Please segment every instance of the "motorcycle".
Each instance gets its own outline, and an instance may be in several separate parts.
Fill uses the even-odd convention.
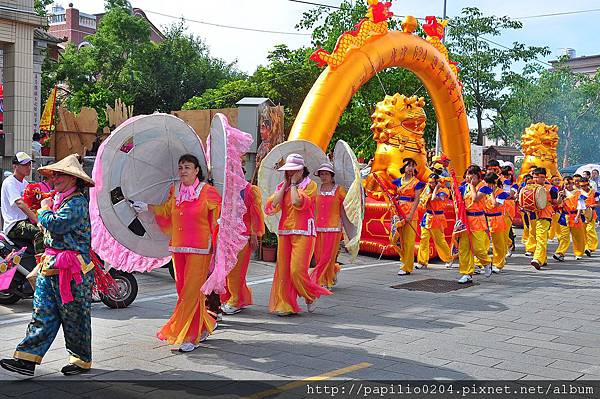
[[[133,274],[116,270],[109,265],[104,263],[92,254],[97,270],[89,271],[95,273],[95,280],[92,292],[92,302],[101,302],[110,308],[114,309],[127,308],[135,299],[138,292],[137,280]],[[36,266],[35,253],[31,243],[23,240],[12,240],[4,235],[0,235],[0,257],[5,258],[24,247],[24,251],[20,256],[20,260],[9,287],[5,290],[0,292],[0,305],[11,305],[22,299],[32,299],[35,292],[26,277]],[[103,286],[99,288],[99,280]]]

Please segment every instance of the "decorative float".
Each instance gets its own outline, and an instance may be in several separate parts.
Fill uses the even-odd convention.
[[[310,58],[325,68],[306,97],[293,125],[288,140],[308,140],[325,151],[331,139],[342,113],[357,90],[382,70],[391,67],[401,67],[409,70],[419,77],[431,97],[435,110],[445,154],[451,159],[456,172],[460,175],[470,163],[469,129],[462,93],[462,86],[458,78],[456,64],[449,60],[447,50],[441,41],[447,21],[440,21],[435,17],[427,17],[423,28],[427,35],[426,40],[414,34],[418,24],[416,18],[407,15],[402,24],[402,31],[389,31],[388,20],[393,14],[389,10],[392,3],[368,0],[368,11],[365,17],[355,26],[355,30],[343,33],[338,40],[332,54],[318,48]],[[378,145],[371,173],[375,174],[387,185],[396,176],[402,159],[408,157],[416,158],[418,165],[418,177],[424,179],[428,173],[426,162],[424,141],[422,137],[426,119],[423,110],[423,99],[395,94],[379,103],[373,117],[373,133]],[[379,254],[396,255],[395,249],[389,245],[389,229],[392,210],[383,200],[383,193],[374,179],[370,175],[365,184],[367,197],[361,244],[361,251]]]

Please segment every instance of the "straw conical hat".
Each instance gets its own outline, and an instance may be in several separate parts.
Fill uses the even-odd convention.
[[[70,175],[78,178],[84,181],[87,186],[92,187],[95,185],[93,180],[86,174],[81,165],[78,159],[78,154],[72,154],[55,163],[45,166],[38,168],[38,172],[42,175],[47,177],[51,177],[53,172],[58,172]]]

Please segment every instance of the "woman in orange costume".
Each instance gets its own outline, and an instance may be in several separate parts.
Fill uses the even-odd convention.
[[[258,245],[258,237],[261,237],[265,232],[263,212],[261,208],[262,204],[262,200],[260,189],[256,186],[248,183],[246,187],[241,193],[246,207],[246,212],[243,218],[246,229],[244,236],[248,237],[248,242],[238,256],[236,265],[227,276],[227,292],[221,295],[222,309],[224,314],[231,315],[239,312],[244,308],[253,304],[252,293],[246,282],[246,277],[251,255],[256,249]]]
[[[301,296],[305,299],[309,313],[316,309],[316,300],[322,295],[330,295],[331,292],[311,281],[308,272],[310,261],[312,257],[316,238],[316,232],[314,216],[314,203],[317,192],[317,185],[308,177],[309,173],[305,166],[303,157],[298,154],[290,154],[286,159],[286,163],[278,170],[285,171],[285,180],[278,185],[276,191],[268,198],[265,208],[265,214],[270,215],[281,212],[281,217],[278,228],[278,249],[276,266],[270,298],[269,311],[280,316],[285,316],[301,312],[296,297]]]
[[[337,281],[337,274],[340,270],[340,266],[336,261],[339,248],[339,244],[342,237],[342,221],[343,203],[346,195],[346,191],[343,187],[336,185],[334,179],[335,174],[332,163],[323,163],[315,173],[320,179],[322,183],[316,199],[316,227],[317,235],[314,254],[316,265],[310,276],[312,281],[331,290]]]
[[[132,206],[138,211],[151,210],[163,232],[171,236],[169,249],[172,253],[178,299],[172,316],[158,332],[157,337],[172,344],[180,345],[179,351],[188,352],[193,350],[212,333],[215,327],[215,320],[208,314],[205,304],[205,296],[201,289],[208,276],[213,250],[213,236],[216,232],[220,210],[221,198],[215,188],[203,182],[203,177],[198,160],[194,155],[186,154],[179,159],[179,175],[181,181],[172,188],[168,199],[163,205],[150,205],[137,201]]]
[[[498,178],[497,173],[487,173],[484,177],[484,181],[491,192],[487,190],[489,192],[485,206],[485,213],[491,237],[493,254],[492,261],[492,272],[501,273],[506,261],[505,259],[508,248],[506,241],[508,226],[505,219],[505,202],[509,196],[504,190],[498,187]]]
[[[573,243],[573,251],[576,260],[580,260],[584,254],[585,244],[585,227],[582,218],[582,214],[586,207],[585,200],[582,196],[581,190],[575,187],[573,177],[569,176],[565,176],[563,180],[564,182],[564,188],[559,193],[558,199],[562,209],[559,219],[559,234],[558,236],[559,244],[553,256],[555,260],[562,262],[570,245],[572,237]]]
[[[445,238],[446,218],[444,215],[444,210],[450,201],[450,193],[448,189],[443,186],[438,175],[433,172],[429,177],[428,188],[427,186],[420,197],[421,205],[425,208],[425,212],[421,221],[421,234],[418,255],[418,262],[415,268],[423,268],[428,266],[429,258],[430,238],[432,238],[439,257],[444,262],[449,263],[452,259],[451,250]]]
[[[415,160],[411,158],[404,158],[400,172],[403,176],[392,182],[397,186],[395,198],[403,215],[398,215],[406,221],[401,228],[402,253],[400,254],[404,266],[399,270],[398,275],[408,275],[413,271],[414,261],[414,252],[418,214],[417,210],[422,189],[425,187],[425,183],[422,182],[415,177],[415,173],[417,164]]]
[[[488,227],[486,222],[484,209],[487,195],[490,193],[480,178],[481,174],[481,168],[476,165],[471,165],[466,172],[466,178],[467,184],[461,187],[461,192],[463,196],[467,215],[467,220],[470,230],[462,232],[459,238],[459,272],[461,276],[457,282],[462,284],[472,282],[472,276],[475,272],[475,264],[474,257],[477,257],[480,263],[485,266],[485,276],[490,277],[492,273],[491,261],[488,255],[489,243],[489,239],[487,231]]]

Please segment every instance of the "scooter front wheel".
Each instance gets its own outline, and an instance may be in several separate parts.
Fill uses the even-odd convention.
[[[21,298],[19,295],[11,293],[4,291],[0,291],[0,305],[11,305],[18,302]]]
[[[110,288],[108,294],[101,294],[101,301],[107,306],[113,309],[119,309],[128,307],[133,302],[137,296],[138,288],[137,280],[133,274],[112,269],[110,273],[116,282],[115,286]]]

